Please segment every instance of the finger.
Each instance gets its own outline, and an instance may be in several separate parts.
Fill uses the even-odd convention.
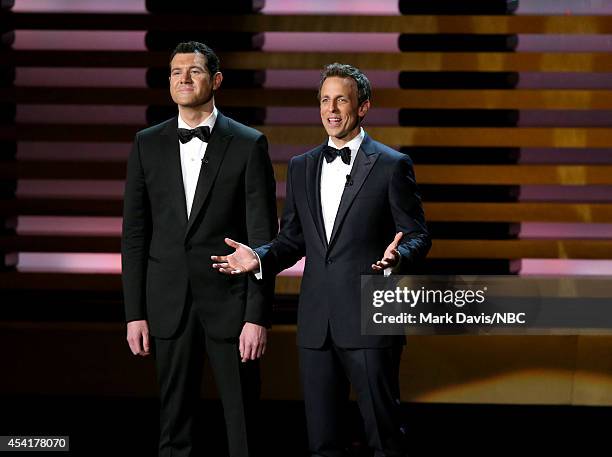
[[[230,265],[226,262],[222,262],[224,263],[215,263],[212,265],[214,269],[215,268],[228,268],[229,266]]]
[[[142,336],[143,344],[143,348],[145,353],[148,354],[150,350],[149,337],[149,336],[148,332],[143,332]]]
[[[263,356],[265,353],[267,346],[266,342],[264,342],[261,347],[261,352],[260,356]]]
[[[212,255],[211,258],[211,260],[219,262],[227,262],[227,256],[220,256]]]
[[[134,354],[135,355],[139,355],[142,351],[141,343],[139,339],[138,341],[134,341],[132,349]]]
[[[247,360],[254,360],[256,351],[256,346],[253,341],[247,344],[247,346],[245,356],[246,361]]]
[[[260,340],[256,346],[254,348],[253,359],[259,359],[261,356],[261,354],[263,342],[260,338]]]
[[[245,351],[242,357],[242,361],[243,363],[248,361],[250,360],[249,349],[248,343],[245,347]]]
[[[244,337],[241,333],[239,340],[239,350],[240,356],[243,362],[245,361],[244,358],[245,346]]]
[[[137,355],[140,351],[140,349],[135,341],[131,339],[128,339],[128,343],[131,351],[133,354],[133,355]]]
[[[261,338],[256,338],[253,342],[251,349],[251,355],[250,353],[251,360],[256,360],[259,356],[260,351],[260,347],[262,342]]]
[[[391,264],[388,258],[384,258],[381,260],[377,261],[375,265],[377,270],[380,270],[388,268]]]
[[[372,264],[372,268],[373,270],[378,271],[382,270],[382,268],[375,264]]]
[[[224,240],[227,245],[236,249],[240,246],[240,243],[237,242],[229,238],[225,238],[225,240]]]

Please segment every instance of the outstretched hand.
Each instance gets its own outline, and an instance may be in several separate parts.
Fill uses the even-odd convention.
[[[211,258],[215,263],[211,266],[220,272],[228,275],[239,274],[260,270],[259,263],[257,257],[252,249],[248,246],[225,237],[225,243],[229,246],[235,249],[235,252],[226,256],[211,256]]]
[[[379,260],[374,264],[372,264],[372,269],[376,271],[381,271],[387,268],[391,268],[395,267],[398,263],[400,258],[400,254],[397,248],[401,239],[403,235],[403,232],[398,232],[391,243],[386,249],[381,260]]]

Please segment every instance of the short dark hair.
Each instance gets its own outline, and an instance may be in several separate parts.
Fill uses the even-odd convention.
[[[355,67],[347,64],[336,63],[326,65],[322,71],[319,86],[318,97],[320,100],[320,94],[322,86],[325,80],[330,77],[352,78],[356,82],[358,95],[358,102],[359,106],[364,102],[371,99],[372,94],[371,85],[365,74]]]
[[[181,53],[198,53],[203,55],[206,59],[206,67],[211,76],[219,72],[220,66],[220,62],[218,57],[210,47],[200,42],[192,41],[182,42],[177,45],[171,54],[170,63],[175,56],[175,55]]]

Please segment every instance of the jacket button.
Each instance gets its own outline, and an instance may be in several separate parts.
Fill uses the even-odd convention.
[[[333,261],[331,258],[326,260],[326,264],[328,264],[328,265],[333,263]]]
[[[192,245],[191,244],[187,244],[186,246],[185,244],[185,249],[186,251],[190,251],[192,249]]]

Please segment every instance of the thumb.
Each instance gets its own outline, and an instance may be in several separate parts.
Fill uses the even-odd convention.
[[[229,238],[225,238],[225,240],[224,240],[227,245],[235,249],[239,249],[238,248],[240,245],[241,244]]]
[[[400,241],[403,236],[403,232],[397,232],[391,244],[394,248],[398,245]]]

